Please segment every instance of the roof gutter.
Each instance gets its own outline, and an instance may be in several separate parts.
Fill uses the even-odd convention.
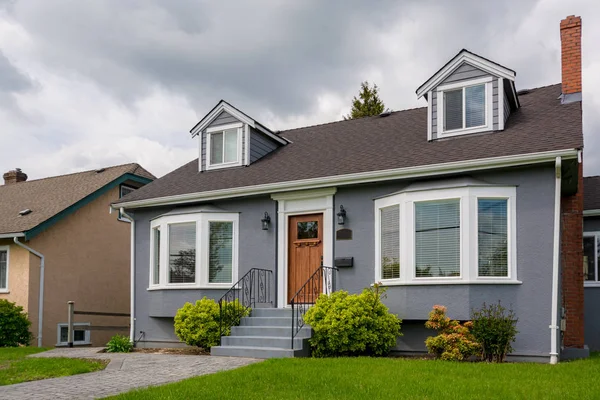
[[[18,237],[25,237],[25,233],[21,232],[17,233],[10,233],[0,234],[0,239],[4,239],[8,238],[10,239]]]
[[[420,166],[357,173],[266,184],[193,193],[118,203],[112,205],[113,208],[124,208],[128,209],[179,204],[255,195],[337,186],[430,176],[516,166],[553,162],[557,156],[564,159],[577,158],[578,149],[566,149],[553,151],[497,157]]]
[[[40,258],[40,279],[39,288],[38,311],[38,328],[37,343],[38,347],[42,347],[43,320],[44,291],[44,282],[45,262],[45,258],[43,254],[37,251],[22,243],[18,239],[18,237],[14,237],[13,240],[16,245],[21,247]]]
[[[135,221],[133,217],[126,213],[123,207],[121,207],[120,210],[121,215],[129,220],[131,224],[130,233],[130,341],[135,344]]]

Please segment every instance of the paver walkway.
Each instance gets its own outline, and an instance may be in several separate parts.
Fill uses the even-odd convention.
[[[132,389],[164,384],[196,376],[232,369],[260,361],[256,359],[187,355],[154,354],[136,353],[123,354],[97,353],[102,348],[78,348],[76,349],[56,349],[34,355],[30,357],[60,357],[106,359],[111,360],[105,370],[101,371],[65,377],[47,379],[5,386],[0,386],[0,398],[4,400],[49,399],[90,399],[108,396],[128,391]]]

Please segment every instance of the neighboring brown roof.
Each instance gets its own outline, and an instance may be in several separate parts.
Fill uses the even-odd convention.
[[[584,177],[583,182],[584,189],[583,193],[584,199],[584,210],[596,210],[600,209],[600,176],[594,176],[590,177]]]
[[[131,163],[105,168],[100,174],[94,170],[5,185],[0,186],[0,233],[14,233],[28,231],[108,184],[126,174],[131,174],[150,179],[156,179],[153,175],[136,163]],[[31,213],[20,217],[19,212],[26,209],[31,209]]]
[[[395,112],[385,117],[378,116],[337,122],[284,131],[278,133],[293,142],[284,146],[246,167],[199,172],[197,159],[128,195],[126,201],[132,201],[183,194],[346,174],[478,159],[577,148],[583,148],[581,103],[560,104],[561,84],[531,90],[520,96],[521,107],[508,118],[504,131],[461,136],[427,142],[427,108],[419,108]]]

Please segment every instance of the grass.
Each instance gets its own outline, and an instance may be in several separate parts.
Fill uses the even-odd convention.
[[[0,386],[13,384],[23,382],[90,372],[101,370],[106,366],[103,361],[63,358],[25,358],[28,355],[37,353],[48,350],[43,348],[25,347],[17,348],[0,348]]]
[[[121,400],[154,399],[278,399],[390,399],[399,398],[422,399],[439,399],[443,398],[462,399],[585,399],[600,398],[600,356],[596,355],[589,359],[554,365],[526,363],[490,364],[482,363],[462,363],[427,360],[379,358],[295,359],[273,359],[234,370],[188,379],[177,383],[129,392],[112,398]]]

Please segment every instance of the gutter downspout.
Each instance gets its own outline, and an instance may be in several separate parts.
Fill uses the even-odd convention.
[[[14,237],[13,240],[15,244],[21,247],[40,258],[40,276],[39,291],[38,314],[38,332],[37,343],[38,347],[42,347],[43,317],[44,293],[44,279],[45,263],[45,259],[44,255],[24,244],[19,241],[18,237]]]
[[[558,360],[558,353],[557,349],[558,339],[558,301],[559,293],[558,293],[560,257],[560,220],[561,198],[561,168],[562,162],[561,157],[556,157],[555,166],[555,199],[554,222],[553,255],[552,288],[552,308],[551,323],[549,327],[551,330],[551,341],[550,364],[557,364]]]
[[[130,220],[131,226],[130,235],[131,239],[130,250],[130,339],[132,343],[135,343],[135,275],[135,220],[129,215],[125,212],[122,206],[119,211],[121,215]]]

